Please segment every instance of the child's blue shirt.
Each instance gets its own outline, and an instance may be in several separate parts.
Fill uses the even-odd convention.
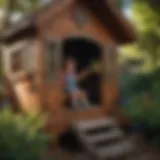
[[[70,93],[71,92],[77,89],[76,78],[74,74],[72,73],[68,73],[65,78],[65,87],[66,85],[65,90]]]

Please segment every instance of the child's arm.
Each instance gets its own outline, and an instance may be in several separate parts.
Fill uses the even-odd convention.
[[[84,70],[76,76],[77,80],[78,81],[79,81],[84,79],[92,73],[101,73],[101,69],[100,65],[96,62],[97,63],[93,62],[89,67]]]
[[[76,80],[79,81],[80,81],[86,78],[90,73],[88,69],[86,69],[77,75],[76,76]]]

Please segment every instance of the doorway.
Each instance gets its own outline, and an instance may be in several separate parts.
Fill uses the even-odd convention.
[[[63,45],[63,52],[64,62],[68,57],[73,58],[75,59],[76,63],[76,72],[79,73],[89,67],[94,61],[99,62],[100,62],[101,58],[101,52],[102,54],[101,47],[95,40],[80,37],[76,37],[74,38],[69,38],[64,40]],[[92,106],[96,106],[100,104],[100,95],[101,86],[100,88],[101,81],[101,77],[100,73],[94,72],[92,73],[91,73],[81,81],[78,82],[78,87],[79,85],[80,89],[84,90],[88,97],[89,101],[90,102]]]

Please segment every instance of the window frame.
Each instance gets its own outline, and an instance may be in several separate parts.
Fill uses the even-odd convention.
[[[21,50],[16,50],[18,51],[15,51],[12,53],[10,59],[11,57],[10,61],[11,65],[11,71],[12,73],[16,73],[23,69],[23,61],[22,54]]]

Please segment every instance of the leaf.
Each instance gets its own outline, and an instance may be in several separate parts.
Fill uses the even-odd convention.
[[[23,160],[42,160],[42,155],[46,150],[48,146],[50,138],[49,134],[44,133],[42,129],[43,129],[45,124],[45,120],[43,115],[30,115],[16,114],[10,109],[6,109],[0,112],[0,159],[7,160]]]

